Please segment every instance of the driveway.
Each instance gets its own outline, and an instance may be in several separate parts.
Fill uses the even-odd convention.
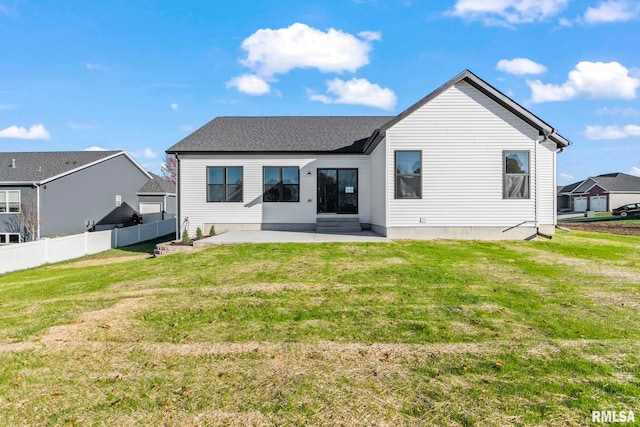
[[[259,230],[261,231],[230,231],[215,236],[202,239],[194,242],[194,247],[228,244],[249,243],[314,243],[337,242],[391,242],[391,240],[370,231],[364,231],[357,233],[347,233],[335,234],[308,232],[296,232]]]

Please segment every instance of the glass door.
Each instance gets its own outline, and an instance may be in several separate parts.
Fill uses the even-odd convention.
[[[317,174],[318,179],[317,196],[317,213],[358,214],[357,169],[318,169]]]

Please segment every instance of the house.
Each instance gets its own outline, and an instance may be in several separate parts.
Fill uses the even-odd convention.
[[[153,173],[149,172],[152,178],[145,183],[137,192],[139,203],[138,211],[143,217],[145,223],[162,220],[172,217],[175,217],[177,204],[176,199],[176,191],[175,184],[168,182],[163,178]]]
[[[571,144],[548,124],[472,73],[466,70],[396,116],[354,117],[217,117],[167,150],[178,158],[178,213],[180,230],[187,229],[192,236],[198,226],[207,231],[213,223],[217,232],[240,229],[313,230],[318,226],[353,224],[391,238],[413,238],[524,239],[539,232],[552,234],[556,223],[556,154]]]
[[[563,187],[558,192],[558,209],[579,212],[589,211],[602,212],[609,211],[626,204],[640,202],[640,177],[629,175],[624,173],[616,172],[590,177],[582,181],[579,181]]]
[[[26,239],[33,240],[52,235],[72,234],[92,229],[109,229],[131,221],[133,213],[139,213],[140,203],[159,192],[169,198],[171,193],[163,187],[158,191],[149,181],[155,181],[154,176],[147,172],[124,151],[80,151],[75,152],[10,152],[0,153],[0,244],[19,242]],[[161,208],[170,212],[176,208],[166,208],[166,204]],[[138,196],[140,190],[153,189]]]

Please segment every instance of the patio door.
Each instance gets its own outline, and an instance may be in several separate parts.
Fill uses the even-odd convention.
[[[358,214],[358,169],[317,169],[317,213]]]

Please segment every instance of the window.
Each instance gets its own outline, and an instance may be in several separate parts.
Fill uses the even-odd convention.
[[[422,199],[421,160],[421,151],[395,151],[395,199]]]
[[[529,151],[505,151],[503,155],[504,159],[504,171],[503,198],[508,199],[530,199],[530,193],[529,158]]]
[[[243,167],[207,167],[207,202],[243,202]]]
[[[263,167],[263,181],[264,185],[263,202],[299,202],[299,167]]]
[[[4,190],[0,192],[0,213],[20,213],[20,190]]]
[[[0,244],[15,243],[20,243],[20,234],[10,233],[8,234],[0,234]]]

